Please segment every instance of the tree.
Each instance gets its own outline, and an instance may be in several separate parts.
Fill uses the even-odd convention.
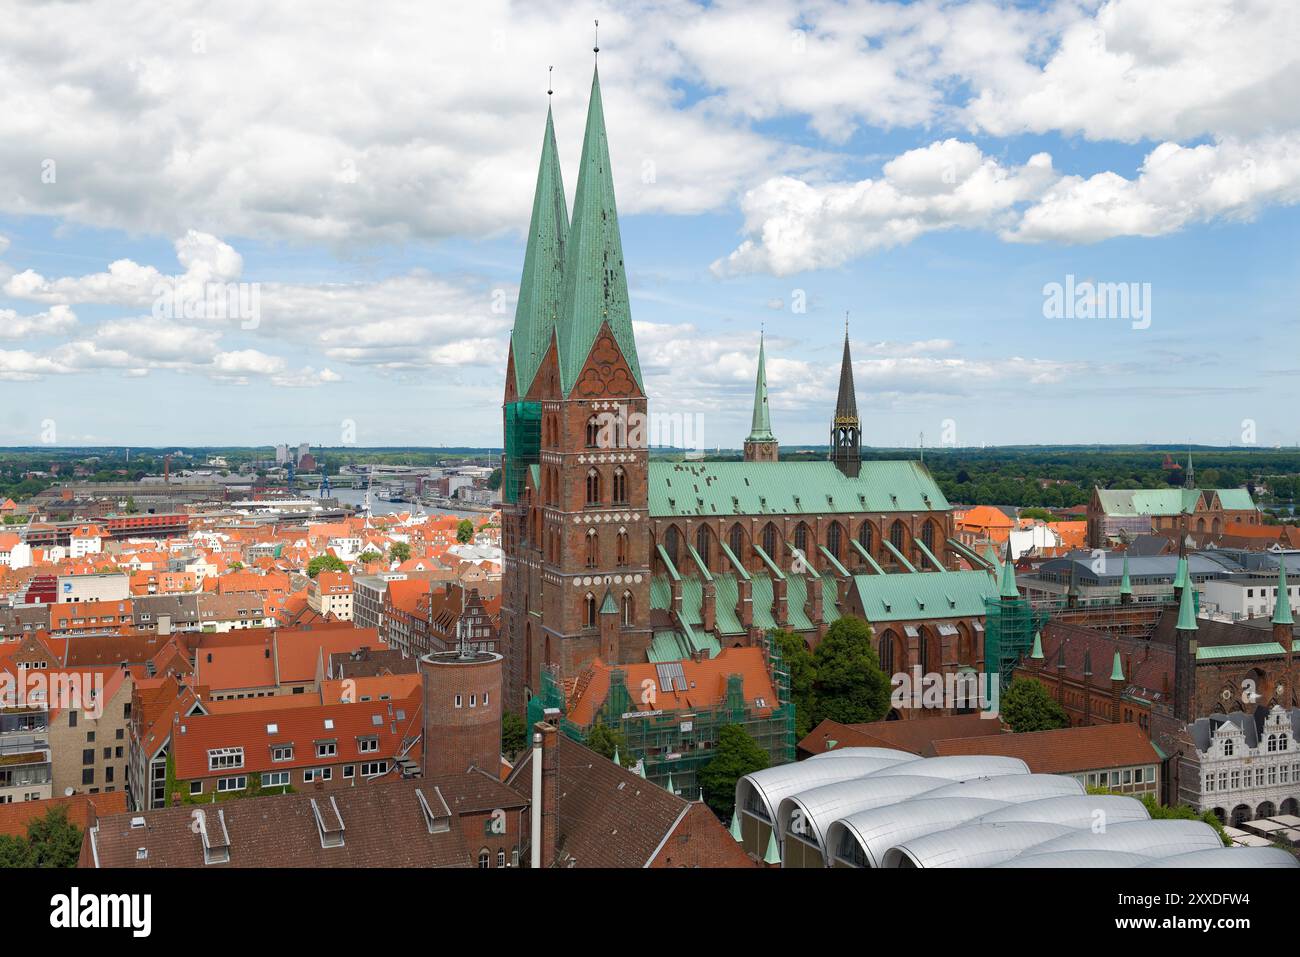
[[[13,868],[29,868],[34,866],[33,856],[31,846],[25,838],[12,835],[0,835],[0,869]]]
[[[796,713],[796,738],[800,740],[812,730],[815,706],[814,695],[816,672],[814,657],[801,636],[788,630],[776,630],[770,634],[781,654],[786,669],[790,675],[792,698]]]
[[[331,554],[322,554],[310,560],[307,567],[307,574],[314,579],[322,571],[346,572],[349,568],[342,560]]]
[[[843,723],[865,723],[882,719],[890,708],[890,678],[884,674],[873,646],[871,628],[866,622],[853,616],[843,616],[830,626],[813,656],[816,671],[813,725],[827,718]]]
[[[502,720],[502,733],[501,742],[502,752],[513,761],[514,757],[523,750],[527,743],[527,730],[524,720],[518,715],[512,712],[504,712]]]
[[[376,561],[379,561],[382,557],[380,553],[372,549],[368,549],[358,556],[358,561],[362,564],[369,564]]]
[[[1020,510],[1019,517],[1023,519],[1034,519],[1046,522],[1054,521],[1054,517],[1050,511],[1045,508],[1037,507],[1029,507]]]
[[[1065,728],[1071,725],[1066,712],[1041,683],[1030,678],[1016,678],[1000,696],[999,709],[1002,720],[1015,732],[1019,733]]]
[[[488,489],[494,491],[499,490],[501,486],[503,473],[500,467],[493,469],[488,479],[487,484]]]
[[[616,749],[619,753],[620,761],[625,767],[635,763],[628,752],[626,736],[621,729],[611,727],[598,720],[587,733],[585,742],[588,748],[607,758],[612,760]]]
[[[703,790],[705,802],[724,821],[729,820],[734,807],[736,781],[745,775],[769,767],[770,757],[745,730],[741,725],[732,724],[721,727],[713,759],[700,770],[698,779]]]
[[[32,820],[27,828],[27,842],[30,848],[32,862],[30,866],[48,868],[74,868],[78,861],[82,845],[82,830],[67,819],[67,809],[61,806],[52,809],[43,817]]]
[[[468,519],[463,519],[458,523],[457,530],[457,541],[462,544],[467,544],[471,542],[475,531],[473,522]]]
[[[389,555],[390,561],[401,563],[410,559],[411,555],[411,550],[410,545],[404,542],[394,542],[389,549]]]

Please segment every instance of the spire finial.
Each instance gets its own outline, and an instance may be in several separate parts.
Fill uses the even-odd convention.
[[[598,40],[598,32],[599,22],[597,18],[594,22],[595,26],[594,34],[595,40],[592,52],[598,56],[599,51]]]
[[[553,93],[553,85],[552,81],[554,68],[553,65],[548,66],[548,88],[547,92],[549,98]]]

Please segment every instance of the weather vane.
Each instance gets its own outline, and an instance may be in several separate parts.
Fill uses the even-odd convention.
[[[548,88],[547,92],[549,98],[553,93],[553,85],[552,81],[553,65],[548,67]]]
[[[598,31],[599,23],[598,19],[594,21],[595,25],[595,32],[594,30],[595,42],[593,48],[593,53],[598,55],[599,51],[598,40]]]

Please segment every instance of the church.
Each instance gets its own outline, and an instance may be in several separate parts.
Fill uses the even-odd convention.
[[[870,622],[887,675],[920,667],[925,674],[983,670],[984,600],[998,594],[995,565],[955,540],[951,507],[923,465],[913,461],[864,461],[847,330],[826,461],[782,462],[770,417],[763,346],[760,339],[751,432],[744,440],[744,461],[653,462],[645,443],[607,441],[609,418],[647,416],[647,398],[634,335],[598,73],[592,83],[572,215],[567,210],[552,116],[548,109],[507,367],[504,397],[502,637],[507,657],[507,708],[523,710],[546,668],[557,681],[579,678],[596,659],[607,665],[674,662],[716,656],[722,648],[760,644],[771,629],[795,630],[813,648],[837,618],[853,614]]]

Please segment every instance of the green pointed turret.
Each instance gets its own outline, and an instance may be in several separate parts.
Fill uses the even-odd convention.
[[[569,220],[555,138],[552,113],[549,107],[534,197],[523,270],[511,339],[516,391],[521,398],[527,393],[550,342],[560,309],[563,286],[565,246],[569,229]]]
[[[1176,574],[1172,584],[1175,589],[1183,589],[1189,582],[1189,570],[1188,561],[1185,555],[1180,555],[1176,570]]]
[[[571,225],[565,251],[564,284],[557,330],[562,392],[569,396],[603,324],[607,322],[639,388],[644,389],[635,346],[598,72],[594,72]]]
[[[1176,629],[1182,631],[1197,631],[1195,603],[1193,596],[1195,589],[1191,587],[1184,587],[1181,593]]]
[[[1272,623],[1276,625],[1293,625],[1293,618],[1290,606],[1286,570],[1285,555],[1279,555],[1279,574],[1277,590],[1277,598]]]
[[[1012,557],[1010,541],[1008,540],[1006,551],[1006,556],[1001,573],[999,594],[1002,599],[1016,599],[1020,597],[1015,577],[1014,564]]]
[[[676,794],[676,792],[673,781],[671,773],[669,773],[666,786],[667,791],[672,794]]]
[[[600,614],[618,614],[618,607],[611,590],[608,586],[600,608]]]
[[[763,860],[764,863],[770,865],[777,865],[781,864],[781,858],[775,838],[775,830],[769,833],[769,840]]]
[[[1041,632],[1035,631],[1032,651],[1029,658],[1036,660],[1044,660],[1044,655],[1042,650],[1041,637]]]
[[[1127,551],[1126,550],[1123,557],[1122,576],[1120,590],[1120,595],[1132,595],[1132,589],[1129,572],[1129,563]]]
[[[729,829],[729,832],[735,841],[739,843],[743,841],[743,836],[740,825],[737,809],[733,808],[733,813]]]
[[[621,767],[621,761],[619,749],[616,744],[612,760],[615,764]]]
[[[1120,656],[1120,654],[1117,650],[1114,654],[1111,681],[1124,681],[1125,677],[1123,671]]]
[[[751,432],[746,441],[753,442],[766,442],[775,441],[771,429],[765,369],[765,359],[764,338],[761,334],[755,390]]]

